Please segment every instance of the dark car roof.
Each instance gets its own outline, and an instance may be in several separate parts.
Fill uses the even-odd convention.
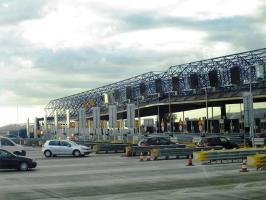
[[[210,136],[205,136],[201,138],[215,138],[219,137],[222,138],[220,137],[227,138],[226,136],[225,136],[214,135]]]
[[[156,137],[165,138],[170,138],[170,136],[158,135],[150,135],[145,137],[146,138],[152,138]]]

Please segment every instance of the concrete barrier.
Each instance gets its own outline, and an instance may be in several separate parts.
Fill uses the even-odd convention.
[[[244,149],[228,150],[218,150],[206,151],[202,151],[197,153],[198,161],[199,159],[202,163],[203,164],[209,164],[216,163],[216,164],[220,163],[237,162],[241,162],[249,156],[253,156],[257,154],[265,154],[266,152],[266,148],[250,149],[252,148],[248,149]]]

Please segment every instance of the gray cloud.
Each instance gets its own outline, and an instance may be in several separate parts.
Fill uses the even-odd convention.
[[[38,18],[41,16],[42,12],[41,13],[43,6],[48,2],[45,0],[2,0],[0,3],[0,14],[1,12],[0,19],[0,24],[8,25],[17,23],[23,21]]]
[[[39,1],[35,0],[15,1],[4,1],[9,4],[8,11],[0,2],[0,12],[5,14],[0,16],[0,68],[3,61],[4,67],[1,69],[14,67],[16,69],[20,68],[19,63],[16,63],[16,59],[19,58],[32,61],[32,68],[39,73],[17,77],[16,80],[8,77],[4,77],[0,80],[1,92],[10,91],[15,94],[17,99],[11,99],[6,102],[0,102],[2,104],[10,104],[15,105],[18,101],[25,105],[38,104],[46,104],[49,100],[73,94],[121,80],[150,71],[160,71],[165,70],[172,65],[174,65],[206,58],[201,49],[185,49],[180,52],[151,50],[128,48],[120,49],[113,46],[102,46],[75,48],[60,48],[55,51],[48,48],[37,47],[22,38],[20,30],[17,29],[16,24],[22,21],[41,17],[43,7],[46,1],[42,0]],[[210,47],[217,42],[225,42],[232,45],[231,53],[240,50],[249,50],[264,47],[266,41],[264,36],[266,31],[260,27],[265,25],[266,13],[265,9],[261,8],[254,16],[243,16],[222,18],[211,20],[198,20],[190,18],[178,17],[169,17],[163,16],[155,12],[112,12],[115,10],[105,10],[104,15],[108,15],[117,22],[117,31],[123,33],[140,30],[168,27],[173,28],[180,28],[186,30],[199,30],[208,33],[208,37],[205,38],[205,45]]]

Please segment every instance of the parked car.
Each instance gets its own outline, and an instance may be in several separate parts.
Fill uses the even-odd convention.
[[[16,155],[10,152],[3,149],[0,149],[0,169],[16,169],[22,171],[27,171],[28,169],[35,168],[37,165],[37,163],[31,159],[26,157]]]
[[[91,148],[86,146],[76,144],[75,142],[68,140],[47,140],[43,146],[42,151],[45,157],[48,157],[60,155],[72,155],[76,157],[83,156],[87,155],[91,153]]]
[[[139,141],[138,146],[143,146],[160,145],[180,145],[180,147],[185,147],[185,145],[183,145],[176,143],[172,141],[171,140],[169,137],[165,136],[149,136]]]
[[[8,151],[13,153],[17,155],[26,156],[26,152],[23,146],[17,144],[12,140],[10,138],[4,137],[0,137],[0,148]]]
[[[266,138],[266,133],[256,133],[256,138]]]
[[[205,136],[207,137],[202,137],[198,143],[197,146],[202,147],[204,147],[209,146],[207,147],[221,146],[225,148],[226,149],[240,148],[239,147],[236,143],[234,143],[227,138],[222,136]]]

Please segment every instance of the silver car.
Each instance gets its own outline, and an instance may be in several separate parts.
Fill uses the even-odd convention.
[[[76,157],[88,155],[90,152],[91,154],[91,150],[89,147],[76,144],[75,142],[67,140],[47,140],[43,146],[42,151],[45,157],[48,157],[60,155],[72,155]]]

